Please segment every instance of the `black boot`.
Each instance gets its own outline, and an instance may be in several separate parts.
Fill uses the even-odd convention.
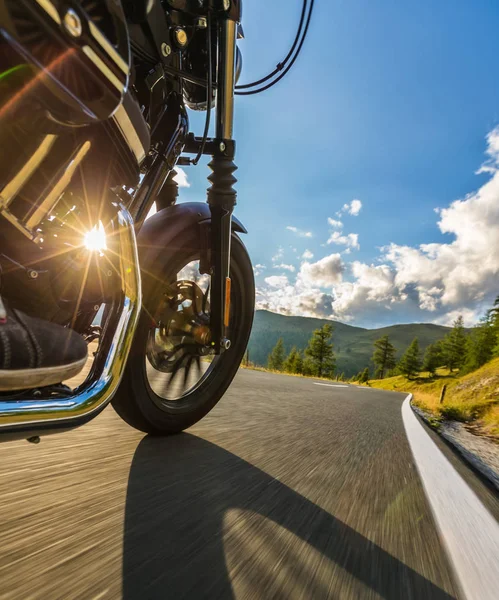
[[[11,307],[0,298],[0,392],[42,387],[60,383],[77,375],[85,365],[87,357],[87,345],[83,338],[73,330],[39,319],[31,317]]]

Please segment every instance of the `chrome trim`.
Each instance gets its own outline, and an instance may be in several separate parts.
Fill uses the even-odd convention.
[[[90,32],[91,35],[113,60],[122,71],[128,76],[129,70],[129,66],[112,45],[93,22],[89,21],[88,23]]]
[[[51,134],[47,134],[44,138],[35,151],[16,174],[5,186],[0,192],[0,210],[7,207],[19,192],[24,185],[48,154],[58,136]]]
[[[73,396],[64,398],[1,400],[0,405],[0,433],[11,429],[41,425],[48,429],[54,426],[76,426],[75,420],[88,418],[101,409],[110,401],[117,389],[122,377],[140,314],[141,304],[141,283],[136,241],[133,221],[127,210],[121,206],[116,219],[116,251],[119,256],[118,270],[121,276],[121,289],[103,327],[103,335],[99,348],[109,349],[106,356],[98,362],[100,353],[96,358],[97,368],[93,367],[88,378],[75,392]]]
[[[134,154],[140,164],[145,157],[146,153],[141,141],[123,105],[120,105],[113,115],[113,118]]]
[[[21,233],[27,237],[31,240],[35,240],[36,235],[25,227],[19,220],[19,219],[7,210],[0,210],[0,214],[6,219]]]
[[[120,81],[117,77],[94,51],[93,49],[86,45],[81,48],[85,54],[104,75],[121,93],[125,90],[126,84]]]
[[[59,14],[56,7],[54,5],[50,0],[35,0],[38,4],[56,23],[60,25],[61,21]]]
[[[90,19],[88,23],[90,33],[97,42],[113,60],[122,71],[128,76],[129,72],[129,66],[105,37],[99,29]],[[113,83],[120,91],[124,87],[120,81],[117,86],[116,81],[119,81],[89,46],[84,46],[83,50],[92,61]],[[38,4],[57,24],[61,25],[62,21],[56,7],[50,0],[35,0]],[[75,36],[70,30],[71,35],[78,38],[81,33]],[[78,16],[72,9],[68,9],[73,13]]]
[[[27,219],[23,219],[23,222],[28,229],[34,229],[41,221],[45,215],[49,213],[65,189],[69,184],[76,170],[91,147],[91,143],[87,140],[76,152],[58,180],[46,197],[35,207],[33,212],[29,215]]]
[[[217,103],[220,103],[220,108],[217,112],[216,135],[218,139],[231,139],[233,132],[234,108],[235,64],[236,66],[236,44],[237,22],[228,19],[223,21],[220,26],[219,53],[219,71],[217,79],[222,84],[218,86],[217,95]]]

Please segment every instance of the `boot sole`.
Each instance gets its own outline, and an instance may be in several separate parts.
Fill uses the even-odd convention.
[[[0,391],[10,391],[23,390],[48,386],[60,383],[78,375],[85,365],[88,357],[86,357],[78,361],[64,365],[34,369],[0,370]]]

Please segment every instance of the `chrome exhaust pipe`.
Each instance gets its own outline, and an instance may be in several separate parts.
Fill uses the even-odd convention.
[[[120,205],[115,221],[115,230],[113,246],[118,254],[117,268],[121,277],[121,289],[112,302],[104,323],[98,353],[87,379],[69,397],[29,398],[0,400],[0,440],[21,438],[76,427],[88,421],[107,405],[116,391],[122,377],[140,314],[141,302],[141,287],[140,272],[134,226],[130,213]]]

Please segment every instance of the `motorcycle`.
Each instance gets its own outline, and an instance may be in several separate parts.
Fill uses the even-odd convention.
[[[77,428],[99,414],[109,402],[129,425],[150,434],[164,435],[179,432],[200,420],[217,404],[236,374],[248,342],[254,313],[255,291],[251,261],[240,236],[248,232],[232,213],[236,203],[233,125],[235,87],[243,64],[237,41],[241,36],[241,0],[0,0],[0,260],[3,292],[22,311],[74,329],[95,349],[85,381],[0,395],[0,440],[25,438],[37,442],[40,435]],[[207,203],[176,203],[178,192],[175,167],[197,164],[203,155],[211,156]],[[186,108],[206,111],[206,126],[202,138],[190,133]],[[215,135],[208,138],[211,111],[214,107]],[[145,220],[155,202],[157,213]]]

